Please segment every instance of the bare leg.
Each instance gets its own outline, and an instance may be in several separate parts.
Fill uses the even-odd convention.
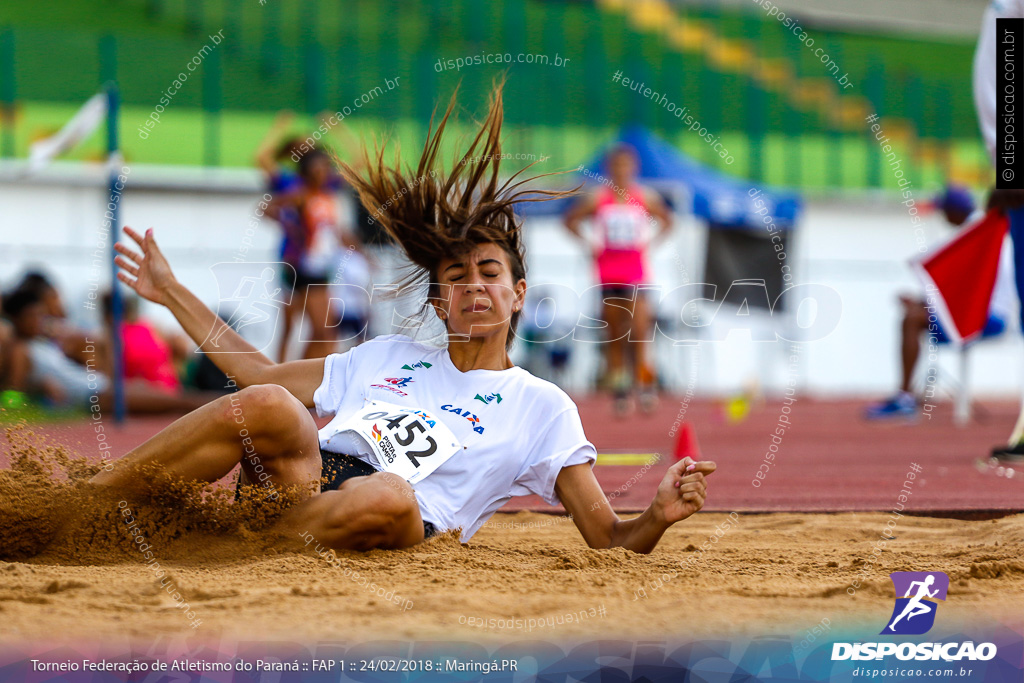
[[[928,328],[928,321],[927,312],[923,305],[918,302],[905,302],[905,313],[901,329],[901,344],[902,378],[900,389],[904,392],[909,392],[914,372],[920,353],[920,347],[921,343],[920,334]]]
[[[144,492],[146,483],[137,475],[140,467],[159,464],[172,476],[182,479],[209,482],[222,478],[241,461],[245,481],[270,481],[277,487],[308,487],[310,497],[289,509],[273,530],[286,536],[311,535],[317,542],[336,549],[406,548],[424,540],[423,524],[412,487],[397,475],[382,472],[348,480],[336,491],[318,493],[322,465],[316,426],[305,407],[282,387],[275,385],[259,385],[225,396],[185,416],[115,462],[112,470],[94,475],[92,484],[117,488],[119,492]],[[251,455],[257,454],[266,477],[256,475]],[[240,433],[244,429],[251,442],[246,444]]]
[[[305,321],[309,325],[308,330],[309,340],[306,345],[303,358],[307,359],[325,357],[333,353],[336,343],[336,328],[330,325],[329,286],[311,285],[305,297],[305,305],[304,309]]]
[[[603,317],[608,326],[608,338],[605,351],[607,371],[610,379],[614,381],[625,371],[626,352],[630,323],[630,312],[627,307],[631,304],[625,300],[605,300],[603,307]]]
[[[645,388],[650,381],[651,372],[649,364],[648,353],[650,346],[651,332],[650,327],[652,322],[648,303],[642,294],[638,293],[634,308],[629,335],[630,349],[633,360],[633,374],[635,387]]]
[[[424,540],[423,523],[412,488],[403,478],[391,473],[379,472],[369,476],[352,478],[344,482],[338,490],[324,492],[298,504],[287,512],[274,530],[289,536],[311,536],[314,542],[336,549],[367,550],[374,548],[396,549],[412,546]]]
[[[115,462],[111,470],[101,472],[92,478],[92,483],[137,492],[144,490],[146,482],[140,480],[138,468],[160,464],[169,475],[182,479],[213,482],[226,475],[241,461],[249,481],[257,481],[249,457],[243,461],[243,456],[255,453],[276,487],[309,486],[312,493],[322,471],[316,425],[304,406],[283,388],[276,385],[257,385],[218,399],[184,416]]]
[[[282,336],[279,343],[279,347],[278,362],[284,362],[287,360],[286,356],[288,343],[294,323],[295,316],[303,311],[305,303],[304,301],[305,291],[295,290],[294,297],[291,302],[283,306],[283,323]]]

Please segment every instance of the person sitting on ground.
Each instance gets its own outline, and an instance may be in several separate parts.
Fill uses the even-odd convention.
[[[930,317],[934,320],[934,307],[929,311],[925,300],[919,296],[903,296],[899,297],[905,310],[901,324],[901,382],[899,390],[894,396],[868,407],[865,414],[868,419],[911,418],[918,416],[918,400],[911,388],[916,366],[920,355],[923,336],[926,332],[934,338],[934,343],[948,343],[949,338],[942,326],[936,322],[930,322]],[[982,333],[983,339],[1001,335],[1013,314],[1014,278],[1012,247],[1005,243],[1000,258],[1000,263],[990,305],[988,319]],[[975,211],[974,201],[968,190],[951,184],[934,201],[936,208],[941,211],[949,224],[956,227],[966,227],[982,217],[982,212]]]
[[[4,318],[0,316],[0,390],[3,390],[6,385],[6,378],[13,346],[15,336],[13,326]]]
[[[44,304],[45,314],[43,325],[43,335],[56,343],[68,357],[80,364],[85,364],[88,356],[86,348],[89,344],[86,333],[68,322],[65,306],[59,291],[50,278],[39,271],[28,271],[14,288],[16,290],[24,289],[34,291]]]
[[[104,411],[113,406],[113,392],[109,378],[90,362],[89,367],[81,365],[67,357],[54,341],[44,336],[43,331],[47,313],[45,304],[37,292],[30,289],[18,289],[3,298],[2,310],[14,326],[15,336],[11,349],[5,389],[28,393],[55,407],[87,408],[95,402]],[[152,387],[146,381],[125,382],[125,398],[128,412],[140,413],[182,412],[193,409],[205,403],[206,397],[170,395]],[[95,348],[86,350],[94,354]]]
[[[225,392],[202,392],[186,390],[179,376],[178,367],[183,365],[195,349],[190,340],[182,335],[166,334],[148,321],[139,317],[137,296],[130,296],[123,299],[123,319],[121,325],[121,344],[124,376],[127,381],[145,382],[152,388],[176,396],[190,395],[201,405],[220,396]],[[114,351],[109,335],[113,325],[113,294],[108,291],[101,297],[106,332],[97,343],[97,367],[108,376],[113,375]]]

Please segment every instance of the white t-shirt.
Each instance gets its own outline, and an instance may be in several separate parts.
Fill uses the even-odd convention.
[[[447,350],[421,344],[404,335],[386,335],[375,338],[344,353],[327,356],[323,381],[313,396],[318,415],[336,417],[318,433],[322,450],[349,454],[382,469],[366,441],[349,431],[339,431],[339,425],[373,399],[420,410],[439,418],[464,447],[414,487],[422,518],[441,530],[460,528],[465,542],[511,497],[536,494],[552,505],[560,503],[554,492],[556,478],[563,467],[596,462],[596,450],[585,436],[577,408],[565,391],[517,366],[503,371],[477,370],[462,372],[453,365]]]

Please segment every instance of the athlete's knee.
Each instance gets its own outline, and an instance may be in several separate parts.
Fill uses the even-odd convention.
[[[410,517],[418,512],[418,506],[413,489],[405,479],[393,473],[387,472],[377,472],[369,477],[366,485],[374,487],[372,492],[375,510],[380,516],[386,531],[395,531],[406,524]]]
[[[262,384],[247,387],[236,393],[237,400],[231,402],[239,409],[246,413],[251,413],[254,418],[258,413],[261,418],[267,414],[278,414],[282,410],[289,410],[297,400],[282,386],[274,384]]]
[[[301,426],[303,414],[308,415],[303,405],[283,387],[273,384],[249,386],[220,400],[224,401],[221,418],[255,435],[272,435],[276,432],[282,432],[282,436],[292,437],[295,429]]]
[[[385,547],[408,545],[407,538],[414,522],[418,520],[418,504],[411,486],[402,478],[392,473],[379,472],[360,480],[349,480],[340,490],[360,497],[363,503],[357,512],[345,511],[340,507],[328,512],[325,524],[336,533],[351,539],[354,544],[360,548]]]

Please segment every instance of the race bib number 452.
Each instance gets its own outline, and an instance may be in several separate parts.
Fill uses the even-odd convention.
[[[437,418],[428,414],[424,411],[380,401],[372,401],[342,423],[340,431],[353,431],[364,439],[375,453],[379,463],[384,470],[401,476],[411,484],[417,483],[433,472],[442,464],[460,450],[461,446],[452,432]]]

